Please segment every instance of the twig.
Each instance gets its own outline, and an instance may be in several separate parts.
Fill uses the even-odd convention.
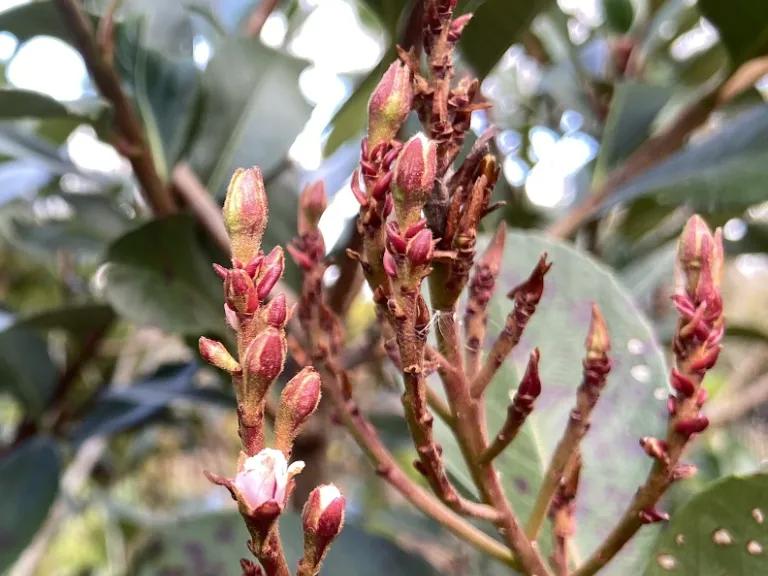
[[[269,17],[276,8],[281,0],[264,0],[260,3],[259,3],[247,21],[245,28],[245,34],[250,37],[255,37],[259,35]]]
[[[577,392],[576,406],[571,412],[565,432],[553,455],[538,493],[537,498],[526,527],[526,534],[534,542],[549,512],[551,501],[565,476],[566,471],[579,449],[580,443],[590,427],[591,414],[606,383],[606,378],[611,366],[607,353],[610,349],[609,335],[603,318],[597,306],[592,304],[592,319],[585,346],[587,351],[583,366],[583,380]]]
[[[668,127],[658,134],[648,139],[620,165],[612,171],[606,180],[595,190],[591,192],[583,203],[575,207],[546,229],[547,234],[560,238],[567,238],[597,213],[604,201],[617,192],[622,186],[667,158],[682,147],[691,133],[704,124],[715,109],[729,102],[749,88],[768,71],[768,56],[746,62],[738,70],[715,87],[709,90],[698,100],[688,105]]]
[[[543,293],[545,276],[551,267],[551,263],[547,263],[546,259],[547,255],[543,254],[530,276],[526,281],[512,290],[507,296],[514,301],[514,308],[508,315],[504,327],[493,346],[481,370],[471,382],[471,393],[473,398],[479,398],[490,384],[494,376],[506,358],[519,342],[525,328],[534,312]]]
[[[559,485],[551,506],[550,513],[553,524],[552,536],[553,540],[553,550],[550,560],[556,576],[568,576],[569,571],[568,548],[568,541],[573,535],[575,531],[575,521],[574,517],[575,499],[577,493],[582,463],[581,452],[577,449],[576,454],[569,464]]]
[[[123,142],[121,147],[130,149],[129,160],[146,199],[156,215],[163,216],[174,214],[177,210],[172,197],[160,178],[153,161],[152,155],[144,136],[142,126],[134,114],[132,104],[122,89],[119,78],[111,65],[97,49],[90,23],[80,3],[75,0],[54,0],[66,26],[70,32],[91,76],[103,97],[113,105],[118,142]]]

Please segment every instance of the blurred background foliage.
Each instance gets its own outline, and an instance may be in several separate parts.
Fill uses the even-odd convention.
[[[209,487],[200,470],[231,472],[237,447],[233,394],[219,375],[199,367],[194,341],[203,334],[225,338],[220,287],[208,264],[227,258],[190,200],[188,181],[178,175],[193,174],[206,197],[219,204],[234,168],[258,164],[264,173],[272,211],[265,247],[286,243],[295,235],[297,194],[305,183],[323,178],[333,201],[321,224],[332,258],[354,239],[352,220],[358,209],[349,187],[372,89],[409,33],[414,0],[284,0],[260,23],[262,0],[123,0],[115,18],[113,66],[144,131],[155,171],[183,207],[178,213],[155,218],[131,169],[131,150],[115,130],[115,111],[96,87],[53,0],[0,0],[0,570],[13,574],[151,574],[159,556],[193,558],[200,574],[233,574],[243,539],[226,492]],[[666,506],[673,510],[717,477],[757,470],[765,456],[765,403],[768,399],[768,319],[765,308],[768,267],[768,75],[768,4],[760,0],[461,0],[457,10],[476,12],[459,45],[457,75],[476,74],[493,109],[472,114],[472,140],[492,124],[500,128],[493,144],[503,163],[503,177],[494,194],[508,204],[494,216],[519,229],[543,229],[584,201],[643,143],[673,125],[682,110],[746,64],[760,71],[737,97],[725,100],[679,151],[620,186],[572,240],[604,266],[576,259],[563,281],[585,274],[573,299],[605,284],[604,273],[617,280],[617,301],[631,297],[639,310],[616,310],[616,319],[669,343],[675,324],[668,297],[672,290],[674,239],[694,209],[723,228],[729,257],[725,293],[729,325],[722,361],[706,383],[713,399],[711,428],[691,454],[701,473],[672,492]],[[341,430],[327,430],[326,475],[346,488],[349,524],[328,562],[330,575],[357,574],[363,560],[373,574],[495,574],[494,569],[389,493]],[[370,345],[371,295],[363,289],[351,294],[347,322],[350,350],[362,357],[358,393],[390,446],[410,463],[411,445],[398,411],[397,382]],[[626,368],[627,378],[661,401],[667,396],[662,358]],[[539,335],[555,354],[562,316],[547,322],[550,332]],[[84,4],[96,28],[109,2],[86,0]],[[507,267],[519,267],[530,254],[510,241]],[[344,270],[341,259],[327,271],[329,287]],[[299,272],[290,264],[285,281],[295,291]],[[285,533],[297,536],[296,518],[287,516]],[[614,417],[610,425],[619,431],[630,424]],[[414,118],[404,132],[418,129]]]

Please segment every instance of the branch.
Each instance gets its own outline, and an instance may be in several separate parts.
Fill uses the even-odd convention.
[[[566,475],[566,471],[578,452],[580,443],[590,427],[591,414],[606,383],[606,378],[611,366],[607,353],[610,349],[609,337],[605,323],[597,306],[592,304],[592,320],[586,343],[587,354],[584,361],[583,380],[578,390],[576,407],[571,411],[566,430],[553,455],[539,491],[533,510],[526,526],[526,534],[534,542],[549,512],[552,499]]]
[[[627,183],[669,157],[685,144],[689,135],[704,124],[716,108],[726,104],[752,86],[760,78],[768,72],[768,56],[746,62],[734,73],[714,88],[708,91],[698,100],[688,105],[678,116],[675,121],[658,134],[648,139],[620,165],[612,171],[606,180],[588,195],[586,200],[547,228],[546,232],[553,237],[566,238],[570,236],[599,211],[601,205]]]
[[[80,3],[75,0],[55,0],[55,4],[66,26],[74,38],[75,45],[82,56],[90,75],[104,98],[112,104],[115,116],[117,148],[126,153],[146,200],[156,215],[164,216],[176,213],[177,209],[172,197],[162,181],[157,171],[140,123],[134,114],[132,104],[122,89],[119,78],[111,65],[97,49],[90,23]],[[106,17],[112,17],[109,12]]]

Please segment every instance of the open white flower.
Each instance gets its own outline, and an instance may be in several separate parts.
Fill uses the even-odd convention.
[[[234,484],[241,496],[249,507],[254,510],[269,502],[275,501],[280,509],[284,507],[288,483],[291,478],[302,471],[305,465],[302,461],[293,462],[289,467],[283,454],[278,450],[266,448],[254,456],[248,458],[244,463],[242,471],[238,473],[234,480]]]

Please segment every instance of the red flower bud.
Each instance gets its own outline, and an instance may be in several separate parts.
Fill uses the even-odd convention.
[[[231,373],[239,370],[240,366],[236,360],[229,353],[224,345],[220,342],[203,337],[199,338],[199,351],[204,360],[213,366]]]
[[[681,373],[678,369],[673,367],[671,371],[670,380],[672,388],[687,398],[691,398],[696,391],[696,385],[692,379]]]
[[[269,293],[282,276],[284,271],[285,263],[283,250],[280,246],[276,246],[266,257],[262,264],[256,287],[259,300],[262,300],[267,297]]]
[[[241,269],[234,269],[229,272],[227,280],[225,282],[225,295],[226,301],[230,308],[238,314],[253,314],[259,306],[259,297],[252,280],[245,270]]]
[[[698,414],[692,418],[678,421],[675,425],[675,430],[679,433],[685,436],[690,436],[704,431],[708,427],[709,423],[708,418],[702,414]]]
[[[300,236],[316,231],[321,217],[327,207],[328,201],[324,182],[322,180],[309,184],[304,189],[299,200],[298,227],[298,232]]]
[[[448,34],[448,40],[455,43],[459,40],[464,29],[467,24],[468,24],[472,17],[472,13],[467,13],[458,17],[451,23]]]
[[[397,266],[393,256],[389,250],[385,250],[382,263],[385,272],[388,276],[393,277],[397,277]]]
[[[311,567],[318,567],[324,558],[332,541],[338,536],[343,526],[346,501],[338,489],[333,484],[319,486],[312,491],[303,509],[302,519],[304,534],[304,556],[301,562],[305,565]]]
[[[246,394],[256,401],[263,399],[267,392],[270,385],[280,374],[284,367],[287,351],[287,343],[284,336],[277,329],[269,328],[254,339],[246,350],[242,359],[243,369],[243,378]]]
[[[435,142],[427,139],[423,134],[419,133],[408,141],[401,150],[394,168],[394,184],[392,193],[396,218],[402,230],[406,230],[420,219],[422,209],[433,189],[436,173],[436,153],[437,147]]]
[[[640,439],[640,444],[647,455],[657,460],[664,461],[668,460],[667,447],[665,442],[659,439],[652,437],[645,437]]]
[[[285,295],[281,293],[274,297],[266,306],[264,312],[264,319],[269,326],[275,328],[282,328],[285,326],[287,318],[287,305]]]
[[[226,228],[231,241],[233,258],[242,262],[248,262],[258,253],[267,222],[268,212],[267,198],[260,169],[255,167],[247,170],[241,169],[236,170],[229,184],[223,208],[223,217]]]
[[[654,508],[647,508],[639,513],[640,520],[644,524],[650,524],[662,522],[669,520],[669,515]]]
[[[228,269],[214,262],[213,267],[215,271],[223,280],[227,279],[229,273]]]
[[[407,66],[398,60],[390,66],[375,89],[368,104],[369,119],[367,145],[369,150],[374,148],[377,144],[391,140],[395,138],[400,128],[405,121],[411,109],[414,94],[411,79],[411,73]]]
[[[281,394],[275,421],[275,432],[277,447],[289,454],[294,439],[302,427],[316,410],[319,404],[321,396],[321,380],[319,374],[311,367],[305,367],[287,383]]]
[[[695,372],[705,371],[711,369],[716,364],[721,348],[720,344],[712,348],[702,348],[692,357],[689,365],[691,370]]]
[[[406,256],[412,267],[419,267],[428,266],[432,261],[434,254],[434,245],[431,230],[427,228],[421,231],[408,241],[406,252]]]
[[[697,467],[691,464],[687,464],[679,463],[671,472],[671,477],[673,481],[685,480],[690,478],[694,476],[697,472]]]
[[[708,392],[705,388],[701,387],[703,388],[699,388],[697,395],[696,403],[698,407],[699,407],[703,406],[706,402],[708,398]]]
[[[724,259],[722,241],[722,233],[719,229],[713,236],[705,221],[699,215],[694,215],[687,222],[680,237],[677,255],[678,282],[687,295],[697,303],[708,302],[718,299]]]
[[[541,384],[538,367],[539,366],[540,352],[537,347],[530,355],[528,364],[524,375],[516,395],[529,397],[535,399],[541,394]]]

